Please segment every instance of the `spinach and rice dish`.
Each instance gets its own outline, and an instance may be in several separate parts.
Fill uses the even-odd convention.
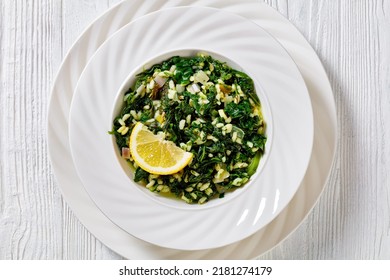
[[[213,198],[218,197],[222,198],[226,192],[233,190],[244,185],[255,172],[263,154],[266,141],[265,124],[262,115],[260,102],[256,94],[253,81],[247,74],[236,70],[206,54],[200,54],[193,57],[173,57],[144,71],[136,76],[135,84],[124,95],[124,105],[120,115],[113,121],[113,129],[110,133],[115,135],[116,142],[123,156],[135,170],[134,180],[143,184],[151,191],[165,194],[172,194],[188,203],[204,203]],[[173,142],[180,148],[193,154],[192,160],[183,170],[171,175],[161,175],[151,174],[139,167],[133,160],[129,151],[129,139],[133,128],[137,122],[142,122],[153,134],[163,133],[165,139]]]

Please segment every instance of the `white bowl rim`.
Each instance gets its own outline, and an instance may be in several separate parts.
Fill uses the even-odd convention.
[[[190,57],[202,53],[210,56],[214,59],[225,62],[232,68],[246,73],[254,82],[256,93],[260,100],[261,107],[263,118],[266,123],[266,133],[267,139],[264,151],[255,173],[250,177],[249,181],[242,186],[237,188],[230,192],[226,193],[223,198],[214,198],[204,204],[189,204],[178,198],[170,198],[158,193],[152,192],[145,188],[142,184],[135,182],[133,177],[134,173],[127,161],[121,157],[114,135],[111,136],[112,147],[112,151],[115,155],[122,170],[129,179],[130,185],[150,199],[162,205],[174,208],[180,210],[204,210],[209,208],[216,207],[229,202],[242,194],[251,187],[255,187],[254,183],[261,174],[267,162],[272,149],[273,129],[273,125],[272,110],[265,91],[258,80],[235,61],[220,53],[206,49],[181,48],[167,51],[158,54],[145,60],[131,71],[119,88],[116,94],[115,100],[111,110],[111,117],[108,125],[109,131],[112,130],[112,125],[115,119],[119,114],[123,106],[123,95],[134,83],[136,79],[136,75],[141,72],[174,56]]]

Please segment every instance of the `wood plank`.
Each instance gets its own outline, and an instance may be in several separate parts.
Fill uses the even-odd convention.
[[[390,36],[389,19],[390,5],[385,1],[302,1],[290,1],[288,13],[290,19],[306,37],[317,52],[323,62],[331,82],[337,105],[339,129],[339,140],[335,168],[330,177],[328,185],[320,201],[308,218],[289,239],[269,253],[263,258],[291,259],[389,259],[389,219],[390,215],[389,192],[390,147],[388,142],[390,129],[389,100],[389,40]]]
[[[60,24],[57,19],[60,12],[60,8],[51,1],[30,2],[20,1],[1,1],[2,19],[1,29],[2,39],[1,51],[2,55],[1,112],[1,142],[1,165],[2,177],[1,186],[0,253],[0,259],[44,259],[61,258],[61,197],[49,172],[50,166],[47,155],[46,136],[46,109],[48,105],[48,94],[53,73],[53,63],[61,60],[55,50],[61,48],[61,42],[56,31]]]

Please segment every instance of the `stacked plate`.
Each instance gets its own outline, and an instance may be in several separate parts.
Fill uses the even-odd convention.
[[[247,259],[256,257],[278,244],[298,226],[316,202],[324,186],[333,161],[336,135],[335,107],[332,92],[324,70],[314,51],[294,27],[273,9],[256,1],[150,1],[134,0],[120,3],[94,22],[81,36],[65,58],[54,84],[49,110],[49,149],[54,171],[65,199],[81,222],[101,241],[116,252],[129,259]],[[130,73],[155,57],[188,52],[199,50],[219,55],[237,63],[261,88],[261,99],[269,128],[266,154],[260,167],[247,186],[216,202],[196,207],[172,205],[128,186],[132,182],[121,167],[107,131],[111,129],[113,110],[118,91]]]

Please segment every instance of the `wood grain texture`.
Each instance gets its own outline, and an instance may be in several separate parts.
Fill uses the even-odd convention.
[[[49,1],[39,3],[30,1],[2,1],[1,46],[2,58],[1,65],[1,119],[2,123],[1,134],[1,185],[0,258],[23,259],[61,258],[61,249],[62,231],[53,229],[61,229],[61,197],[51,175],[46,146],[46,131],[45,127],[49,88],[53,73],[53,62],[60,62],[60,57],[54,54],[55,50],[60,48],[60,41],[57,35],[57,17],[60,12],[60,7]]]
[[[46,117],[51,86],[65,53],[89,23],[116,2],[106,1],[19,1],[1,1],[1,93],[0,97],[1,137],[0,152],[1,156],[0,215],[0,259],[111,259],[119,257],[101,244],[82,226],[63,200],[51,171],[47,150],[46,129]]]
[[[298,229],[278,246],[261,257],[261,259],[390,259],[390,109],[390,0],[264,0],[289,19],[302,33],[317,52],[328,74],[335,95],[339,128],[338,145],[335,165],[325,190],[317,205]],[[81,224],[63,200],[51,169],[48,157],[46,134],[46,117],[51,85],[65,55],[75,40],[93,20],[119,1],[93,0],[55,0],[7,1],[0,1],[0,82],[0,259],[118,259],[122,258],[97,240]]]
[[[390,36],[390,1],[305,1],[289,1],[285,14],[299,29],[317,52],[324,65],[330,79],[336,101],[338,116],[338,145],[335,166],[324,193],[319,202],[307,219],[289,239],[267,254],[262,258],[293,259],[390,259],[389,229],[390,199],[390,183],[388,174],[390,170],[390,148],[389,144],[390,120],[389,110],[390,86],[389,82]]]

